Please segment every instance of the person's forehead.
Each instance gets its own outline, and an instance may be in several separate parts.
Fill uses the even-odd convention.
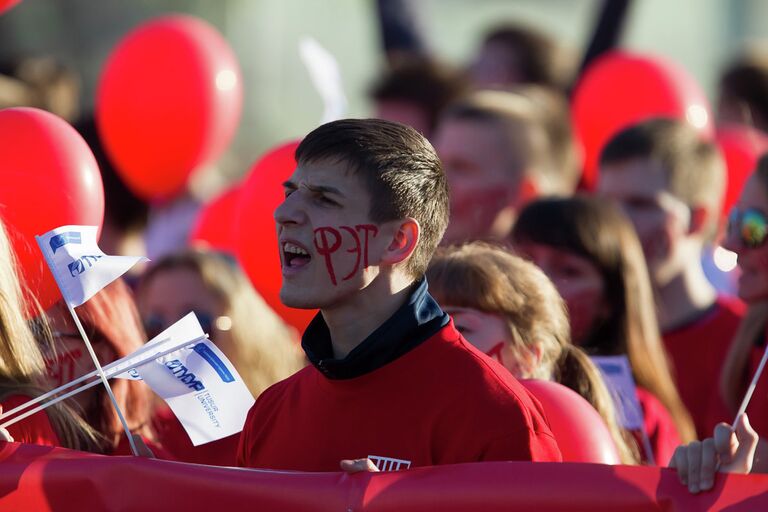
[[[457,119],[445,120],[440,126],[435,138],[436,149],[441,159],[459,158],[472,159],[481,162],[506,162],[512,155],[503,129],[491,120],[471,119]]]
[[[358,172],[352,168],[351,164],[343,161],[329,160],[314,161],[299,163],[291,176],[289,180],[297,184],[302,183],[316,185],[323,185],[352,186],[359,185],[361,182]]]
[[[654,197],[668,191],[669,187],[667,175],[661,163],[652,159],[639,158],[602,165],[599,172],[598,191],[602,193],[650,197]]]

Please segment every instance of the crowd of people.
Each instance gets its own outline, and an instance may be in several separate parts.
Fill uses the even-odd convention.
[[[728,172],[719,147],[683,120],[650,116],[615,133],[600,152],[597,185],[592,191],[580,184],[581,156],[569,119],[568,74],[553,39],[528,27],[513,25],[490,30],[472,63],[464,71],[425,56],[398,57],[370,88],[376,119],[347,119],[324,124],[307,134],[295,152],[296,168],[284,185],[285,198],[274,213],[282,271],[281,301],[288,307],[320,310],[302,334],[284,321],[260,298],[233,255],[178,242],[139,274],[114,282],[77,310],[102,365],[126,356],[191,310],[240,374],[256,400],[241,433],[195,448],[172,413],[141,381],[116,380],[111,387],[133,436],[159,458],[214,465],[314,471],[401,469],[418,466],[494,460],[561,461],[562,453],[543,406],[520,379],[551,380],[575,391],[601,416],[622,464],[672,465],[692,493],[712,488],[716,471],[768,472],[768,406],[768,377],[761,378],[746,412],[732,421],[765,350],[768,315],[768,156],[762,157],[725,220],[721,214]],[[5,411],[94,369],[64,304],[43,311],[30,306],[4,229],[0,231],[0,403]],[[96,388],[11,426],[4,435],[14,440],[114,455],[129,455],[128,439],[104,389]],[[99,143],[91,120],[77,125],[101,163],[107,199],[102,248],[110,254],[132,253],[145,229],[186,233],[188,223],[158,227],[152,211],[120,183]],[[764,131],[768,117],[768,65],[746,56],[723,73],[716,122],[743,123]],[[622,405],[592,356],[626,356],[642,415],[642,428],[631,429],[621,420]],[[738,298],[719,290],[706,274],[707,257],[718,243],[739,256]]]

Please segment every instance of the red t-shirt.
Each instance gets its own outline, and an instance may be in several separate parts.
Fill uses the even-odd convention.
[[[161,408],[156,411],[153,420],[153,426],[156,432],[158,440],[163,447],[168,450],[175,460],[192,463],[220,466],[235,466],[240,433],[234,434],[225,438],[198,446],[194,446],[185,430],[177,418],[169,408]]]
[[[715,425],[721,421],[733,421],[719,391],[719,381],[722,367],[732,340],[745,312],[745,305],[739,300],[733,297],[719,296],[714,306],[704,316],[692,323],[664,334],[663,338],[665,346],[671,360],[672,370],[681,398],[691,415],[699,438],[711,437]]]
[[[657,466],[667,466],[675,450],[681,443],[680,437],[671,415],[660,401],[646,389],[637,386],[636,394],[644,416],[644,430],[648,438],[654,457]],[[633,432],[640,448],[642,461],[648,460],[641,433]]]
[[[54,430],[45,411],[43,410],[16,423],[8,427],[7,429],[15,442],[51,446],[61,446],[60,440]],[[6,412],[31,400],[30,396],[22,395],[10,395],[1,402],[3,411]]]
[[[561,461],[561,454],[545,419],[541,405],[506,369],[467,343],[450,322],[433,336],[395,360],[359,377],[344,379],[327,379],[312,365],[263,392],[248,414],[238,452],[238,465],[246,467],[319,471],[339,471],[339,460],[373,456],[375,461],[395,458],[400,464],[384,463],[385,469],[496,460]]]

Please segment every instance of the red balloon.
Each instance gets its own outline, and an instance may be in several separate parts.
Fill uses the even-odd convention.
[[[279,298],[282,278],[276,229],[273,213],[284,197],[282,184],[290,177],[296,167],[294,156],[299,141],[292,141],[276,147],[267,152],[254,164],[242,186],[236,232],[238,255],[240,262],[256,289],[273,309],[287,322],[302,332],[317,311],[290,308],[282,304]]]
[[[634,54],[616,51],[607,53],[599,58],[585,70],[575,87],[572,102],[572,117],[576,134],[584,150],[584,160],[582,186],[587,189],[593,189],[596,184],[599,154],[605,144],[615,133],[632,124],[654,117],[670,117],[687,121],[708,139],[714,137],[708,100],[700,87],[686,71],[675,63],[660,57]]]
[[[186,15],[174,15],[159,18],[144,24],[126,36],[109,57],[100,79],[96,101],[96,115],[99,131],[106,149],[123,179],[136,194],[147,199],[167,198],[179,192],[195,169],[215,159],[226,149],[236,130],[242,107],[242,80],[238,64],[232,50],[218,32],[204,21]]]
[[[0,213],[21,266],[21,276],[44,309],[62,298],[34,238],[59,226],[73,224],[102,226],[104,210],[104,194],[100,172],[90,148],[74,128],[53,114],[33,108],[11,108],[0,111],[0,174],[3,184],[0,188]]]
[[[718,127],[717,134],[717,142],[723,154],[727,169],[727,185],[722,208],[722,212],[725,217],[730,210],[737,202],[746,181],[755,169],[758,160],[768,149],[768,135],[751,127],[735,124]]]
[[[572,390],[558,383],[539,380],[520,380],[522,384],[541,402],[553,433],[561,451],[564,462],[580,462],[610,464],[620,464],[620,458],[607,426],[597,411],[582,397]]]
[[[191,231],[190,241],[193,245],[200,244],[218,250],[235,254],[237,249],[235,229],[235,224],[237,220],[238,204],[241,188],[238,184],[221,193],[201,209]]]
[[[14,6],[20,2],[20,0],[0,0],[0,14],[1,14],[7,10]]]

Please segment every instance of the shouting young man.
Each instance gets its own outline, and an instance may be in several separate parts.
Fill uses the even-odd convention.
[[[428,292],[424,272],[448,222],[448,190],[440,162],[428,140],[406,125],[380,120],[342,120],[320,126],[305,138],[296,151],[297,168],[285,185],[285,199],[275,212],[282,266],[281,301],[292,307],[321,309],[303,335],[302,344],[311,365],[263,392],[251,410],[242,434],[238,458],[240,466],[327,472],[342,469],[403,469],[416,466],[495,460],[559,461],[562,457],[539,404],[505,369],[467,343]]]

